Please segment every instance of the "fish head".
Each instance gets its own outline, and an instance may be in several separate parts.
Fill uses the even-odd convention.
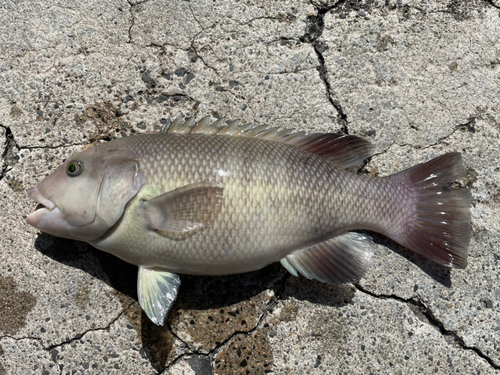
[[[35,187],[26,191],[29,197],[39,203],[36,210],[27,217],[27,223],[46,233],[59,237],[90,241],[100,237],[117,222],[123,213],[126,205],[136,194],[142,185],[143,179],[138,170],[138,162],[131,157],[131,152],[125,147],[120,147],[120,143],[115,141],[88,149],[74,155],[67,160]]]

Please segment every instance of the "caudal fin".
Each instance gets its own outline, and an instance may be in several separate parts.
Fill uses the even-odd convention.
[[[465,170],[460,153],[449,153],[418,165],[389,177],[404,191],[409,199],[402,203],[403,224],[391,237],[406,247],[444,266],[459,268],[465,268],[467,264],[467,252],[471,235],[470,216],[471,195],[470,190],[462,188],[456,188],[454,182],[465,176]]]

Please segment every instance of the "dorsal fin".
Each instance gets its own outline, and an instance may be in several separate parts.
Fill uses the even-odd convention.
[[[172,122],[168,121],[160,132],[180,134],[185,134],[192,133],[199,134],[218,135],[250,137],[263,139],[290,144],[324,157],[330,160],[336,165],[341,168],[346,168],[354,166],[362,162],[362,161],[373,154],[374,146],[364,139],[352,135],[329,133],[317,133],[307,134],[304,132],[294,132],[294,129],[284,129],[276,127],[272,128],[265,125],[257,125],[251,124],[239,125],[239,120],[232,121],[227,124],[222,117],[211,124],[208,116],[196,123],[193,116],[184,121],[179,117]]]

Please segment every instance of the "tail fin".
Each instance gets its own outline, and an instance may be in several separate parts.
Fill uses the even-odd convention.
[[[400,189],[405,189],[406,196],[410,198],[407,202],[403,202],[404,208],[402,213],[404,221],[401,228],[389,236],[406,247],[444,266],[459,268],[465,268],[467,264],[467,251],[471,237],[470,218],[471,192],[467,189],[453,187],[455,180],[465,176],[465,170],[460,153],[449,153],[390,176]]]

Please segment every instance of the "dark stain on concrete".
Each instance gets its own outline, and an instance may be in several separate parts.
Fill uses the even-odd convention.
[[[298,306],[295,302],[291,301],[286,303],[285,304],[282,309],[279,317],[280,321],[285,322],[295,321],[297,316],[298,310]]]
[[[323,347],[338,350],[344,350],[345,338],[348,334],[349,330],[349,318],[344,315],[340,310],[338,310],[330,315],[326,315],[322,312],[318,312],[312,315],[310,319],[309,335],[315,337],[320,336],[319,338]]]
[[[203,352],[209,352],[228,340],[237,332],[248,332],[255,328],[267,305],[274,297],[268,291],[284,272],[280,266],[274,265],[259,271],[239,275],[215,277],[199,277],[183,276],[179,296],[168,318],[168,322],[173,332],[189,345]]]
[[[466,188],[473,188],[475,181],[476,183],[478,179],[478,175],[476,171],[472,168],[467,168],[466,173],[466,175],[464,179],[464,184]]]
[[[76,304],[79,308],[83,310],[84,309],[89,305],[90,300],[89,295],[90,295],[90,291],[88,287],[86,286],[82,286],[77,292],[75,296],[75,300]]]
[[[24,191],[24,187],[22,181],[15,179],[16,178],[9,179],[9,176],[7,176],[7,184],[13,191],[17,193],[22,192]]]
[[[22,110],[18,107],[14,105],[14,106],[11,107],[10,116],[13,117],[20,117],[22,114]]]
[[[233,339],[229,345],[221,352],[214,357],[215,365],[215,374],[220,375],[243,374],[241,375],[254,374],[256,375],[265,374],[272,371],[273,359],[272,349],[268,339],[268,328],[263,328],[250,335],[239,335]]]
[[[127,125],[124,119],[121,115],[119,109],[109,102],[102,102],[98,103],[95,103],[87,107],[83,113],[75,115],[75,120],[79,125],[88,122],[94,124],[98,130],[98,134],[90,134],[90,140],[93,142],[100,140],[106,140],[108,141],[114,138],[117,134],[121,134],[127,129]],[[129,131],[124,133],[128,135]]]
[[[9,335],[13,335],[26,325],[26,317],[36,304],[36,300],[34,296],[27,292],[17,290],[17,285],[12,277],[8,276],[6,277],[0,277],[0,309],[1,313],[0,318],[0,332]]]
[[[187,359],[187,362],[196,375],[213,375],[213,370],[211,362],[209,357],[208,356],[200,355],[194,355]]]
[[[377,45],[377,50],[378,52],[387,51],[389,48],[389,44],[394,44],[394,42],[391,36],[387,35],[383,35],[378,34],[377,37],[376,41]]]
[[[143,311],[138,303],[134,303],[125,309],[125,313],[132,327],[136,330],[138,338],[144,347],[139,351],[143,357],[148,359],[153,366],[158,372],[162,372],[169,363],[175,359],[176,354],[174,346],[175,338],[167,326],[157,326],[151,322]]]

